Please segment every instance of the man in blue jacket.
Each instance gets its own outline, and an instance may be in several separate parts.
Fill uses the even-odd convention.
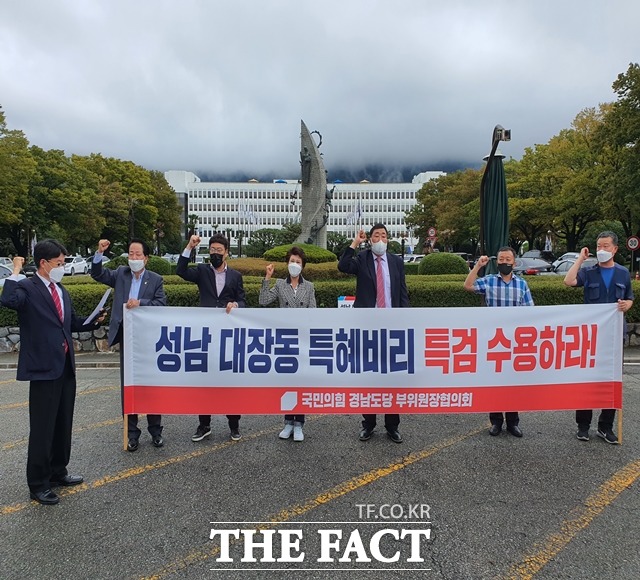
[[[588,268],[581,268],[583,261],[589,257],[589,248],[583,247],[576,261],[565,276],[564,283],[568,286],[584,287],[584,300],[585,304],[617,303],[620,311],[625,313],[632,307],[634,298],[629,270],[615,263],[613,259],[618,249],[618,239],[616,233],[609,231],[604,231],[597,236],[597,254],[598,264]],[[618,444],[618,439],[613,430],[613,423],[615,415],[615,409],[603,409],[599,417],[597,435],[609,444]],[[578,427],[577,438],[582,441],[589,441],[589,430],[593,414],[593,410],[576,410],[576,420]]]

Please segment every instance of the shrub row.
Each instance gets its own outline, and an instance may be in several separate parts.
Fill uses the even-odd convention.
[[[407,276],[407,284],[411,307],[474,307],[481,306],[483,302],[481,297],[465,291],[463,287],[464,275],[429,276],[415,275]],[[564,286],[561,277],[549,276],[527,277],[536,306],[583,303],[583,290]],[[331,308],[337,306],[338,296],[355,294],[355,277],[340,280],[314,280],[318,307]],[[76,311],[79,315],[86,316],[92,311],[104,292],[104,286],[93,282],[68,284],[65,278],[65,283],[71,295]],[[198,288],[176,276],[167,276],[165,280],[165,290],[169,306],[198,306]],[[263,276],[245,276],[244,284],[249,307],[258,307],[258,297]],[[14,311],[0,307],[0,327],[17,325],[17,317]],[[637,300],[627,315],[627,322],[640,322],[640,304]],[[634,293],[640,293],[640,282],[632,281]]]

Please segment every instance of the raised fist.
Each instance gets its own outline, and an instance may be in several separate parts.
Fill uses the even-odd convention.
[[[268,264],[266,267],[266,273],[265,277],[267,280],[271,278],[273,274],[274,270],[274,268],[273,264]]]
[[[364,230],[360,229],[356,235],[354,241],[358,244],[362,243],[367,241],[367,236]]]

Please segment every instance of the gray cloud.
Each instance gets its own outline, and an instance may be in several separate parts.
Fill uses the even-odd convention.
[[[11,128],[23,129],[33,144],[80,154],[99,152],[162,170],[173,168],[220,173],[239,171],[258,174],[273,171],[294,176],[298,170],[299,119],[323,134],[326,167],[382,162],[430,164],[441,159],[478,162],[489,149],[492,129],[497,122],[513,130],[513,141],[503,147],[504,153],[518,158],[526,147],[545,142],[569,123],[581,109],[615,99],[610,84],[640,53],[636,24],[640,17],[640,5],[630,1],[501,2],[484,4],[460,1],[400,0],[246,1],[149,0],[127,1],[24,0],[5,5],[0,23],[0,100]]]

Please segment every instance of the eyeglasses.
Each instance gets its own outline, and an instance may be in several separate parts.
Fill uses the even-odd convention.
[[[224,254],[226,250],[224,249],[210,249],[210,252],[211,254],[224,255]]]
[[[58,262],[54,262],[54,267],[59,267],[64,266],[64,262],[56,261]],[[49,263],[53,261],[51,260],[45,260]]]

